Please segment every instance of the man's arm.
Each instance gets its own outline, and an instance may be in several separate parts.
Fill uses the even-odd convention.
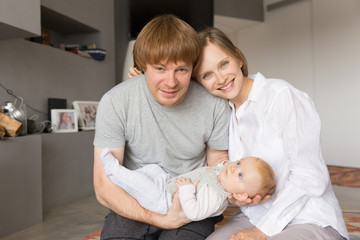
[[[227,150],[216,150],[208,146],[207,145],[206,152],[207,164],[210,166],[216,166],[217,164],[229,159],[228,152]]]
[[[189,222],[182,211],[178,197],[174,197],[174,201],[172,206],[166,215],[157,214],[145,209],[131,196],[121,188],[112,183],[105,173],[100,157],[102,148],[94,147],[94,187],[97,199],[101,204],[122,216],[131,219],[149,224],[164,229],[172,229],[177,228]],[[124,146],[119,148],[114,148],[109,151],[119,160],[121,165],[123,161],[124,151]]]

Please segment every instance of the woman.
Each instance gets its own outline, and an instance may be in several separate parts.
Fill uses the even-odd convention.
[[[309,96],[295,88],[285,81],[277,79],[267,79],[259,73],[248,77],[247,63],[245,58],[239,49],[234,46],[224,33],[215,28],[209,28],[200,33],[203,46],[203,52],[198,64],[195,68],[195,78],[212,94],[229,100],[232,111],[229,133],[229,155],[231,162],[246,156],[257,156],[267,161],[273,167],[277,180],[277,192],[266,202],[253,206],[246,206],[247,202],[236,201],[237,205],[241,206],[242,213],[235,216],[230,222],[213,233],[207,239],[270,239],[274,240],[285,239],[347,239],[348,235],[340,207],[332,189],[327,168],[323,158],[320,143],[320,135],[321,125],[319,117]]]
[[[320,143],[320,137],[321,123],[313,103],[307,94],[300,91],[283,80],[275,79],[267,79],[259,73],[249,77],[246,59],[239,49],[235,47],[226,35],[217,28],[209,28],[200,33],[203,49],[202,54],[194,71],[195,78],[212,94],[229,100],[232,109],[229,133],[229,157],[232,162],[247,156],[254,156],[262,158],[270,164],[275,173],[277,181],[277,190],[271,198],[265,197],[259,204],[260,198],[242,200],[238,199],[234,196],[228,200],[241,207],[241,212],[235,216],[224,226],[218,229],[206,239],[211,240],[234,239],[269,239],[273,240],[304,239],[349,239],[343,219],[342,213],[332,188],[327,168],[323,158]],[[138,71],[131,69],[129,76],[138,75]]]

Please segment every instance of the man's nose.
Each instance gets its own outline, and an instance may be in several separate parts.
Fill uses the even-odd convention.
[[[175,72],[171,71],[168,72],[168,78],[167,76],[166,83],[167,87],[172,88],[174,88],[177,84],[177,80],[175,74]]]

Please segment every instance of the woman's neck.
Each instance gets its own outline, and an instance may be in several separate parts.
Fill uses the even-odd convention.
[[[231,99],[231,103],[232,101],[235,106],[236,111],[248,98],[250,92],[252,88],[253,84],[254,81],[251,79],[247,77],[244,77],[240,91],[238,95],[233,99]]]

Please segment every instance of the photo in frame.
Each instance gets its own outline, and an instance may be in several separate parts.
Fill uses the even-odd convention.
[[[100,102],[94,101],[76,101],[72,102],[74,108],[77,113],[78,117],[79,129],[84,130],[93,130],[95,129],[95,125],[96,115],[98,104]]]
[[[78,130],[77,112],[73,109],[51,109],[51,119],[52,131],[56,133],[77,132]]]

